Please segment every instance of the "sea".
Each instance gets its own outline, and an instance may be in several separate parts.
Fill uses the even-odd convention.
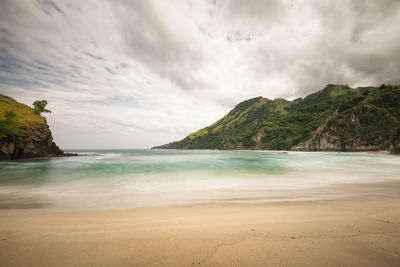
[[[131,150],[66,150],[80,155],[75,157],[5,161],[0,162],[0,209],[15,209],[24,208],[89,210],[108,209],[121,209],[173,205],[190,205],[213,204],[217,205],[304,201],[327,201],[345,199],[383,198],[400,196],[400,157],[386,154],[331,152],[256,151],[184,150],[167,150],[133,149]]]

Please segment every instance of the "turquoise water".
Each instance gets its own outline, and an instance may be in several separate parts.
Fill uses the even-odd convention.
[[[272,151],[214,151],[142,150],[86,150],[77,152],[83,156],[77,157],[0,162],[0,208],[18,208],[103,209],[126,208],[148,206],[211,203],[291,201],[398,195],[400,191],[398,185],[400,181],[400,157],[362,153],[284,152]]]

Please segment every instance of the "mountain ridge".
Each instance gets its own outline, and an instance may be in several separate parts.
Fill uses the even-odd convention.
[[[352,88],[347,85],[340,85],[329,84],[324,88],[303,98],[298,98],[292,101],[280,98],[272,100],[262,97],[257,97],[240,102],[226,115],[211,125],[190,134],[180,141],[175,141],[165,145],[153,147],[164,149],[261,149],[315,151],[354,151],[387,150],[398,151],[400,146],[397,141],[400,134],[400,85],[387,85]]]

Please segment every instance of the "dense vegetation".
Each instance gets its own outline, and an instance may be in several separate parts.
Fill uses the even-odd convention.
[[[14,135],[18,134],[18,129],[17,125],[16,114],[15,113],[11,111],[8,111],[4,113],[4,119],[0,119],[0,140],[3,139],[8,138],[6,137]]]
[[[308,96],[304,99],[300,98],[293,101],[289,101],[282,99],[269,100],[262,97],[258,97],[241,102],[224,117],[210,126],[193,133],[181,141],[171,143],[157,148],[202,149],[265,149],[288,150],[305,142],[314,143],[319,142],[322,137],[330,136],[340,141],[343,148],[359,145],[383,148],[387,149],[400,134],[400,85],[383,85],[379,87],[365,87],[354,89],[346,85],[333,85],[329,84],[322,90]]]

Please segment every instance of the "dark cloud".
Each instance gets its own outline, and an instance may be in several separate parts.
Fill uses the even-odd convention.
[[[179,33],[174,25],[169,25],[168,21],[163,18],[163,14],[153,6],[152,1],[130,0],[118,0],[111,3],[116,18],[120,23],[120,30],[126,42],[125,52],[131,57],[143,63],[150,69],[162,77],[170,80],[181,88],[186,89],[202,86],[202,82],[196,80],[192,73],[202,66],[203,56],[199,44],[187,39]]]
[[[88,52],[86,52],[82,53],[94,59],[101,60],[105,60],[103,57],[94,55]]]
[[[231,34],[227,36],[227,40],[230,42],[237,41],[250,41],[252,40],[252,36],[251,38],[250,34],[245,35],[238,31],[233,34]]]
[[[106,71],[111,74],[114,75],[115,75],[117,74],[108,67],[105,67]]]
[[[388,0],[374,1],[370,0],[366,1],[360,0],[353,0],[351,3],[351,7],[356,16],[357,21],[353,29],[353,34],[352,38],[356,41],[365,32],[376,27],[380,27],[383,23],[382,22],[390,20],[397,16],[397,20],[399,15],[400,5],[400,1],[396,0]]]
[[[354,86],[363,85],[378,85],[384,83],[400,83],[400,23],[400,1],[395,0],[375,1],[371,0],[365,1],[313,1],[310,9],[314,14],[311,22],[318,22],[316,29],[305,35],[304,45],[298,45],[300,38],[282,37],[271,45],[267,43],[257,51],[261,53],[260,65],[257,64],[255,68],[261,69],[264,75],[280,73],[290,79],[294,90],[290,91],[283,91],[281,95],[285,97],[304,96],[319,89],[328,83],[346,83]],[[296,33],[283,28],[282,32],[287,31],[288,36]],[[280,42],[282,45],[276,46],[276,42]],[[292,17],[295,22],[297,17]]]
[[[46,14],[50,16],[51,16],[53,12],[56,12],[61,14],[63,13],[61,9],[54,1],[48,0],[36,0],[35,2],[42,11]]]

